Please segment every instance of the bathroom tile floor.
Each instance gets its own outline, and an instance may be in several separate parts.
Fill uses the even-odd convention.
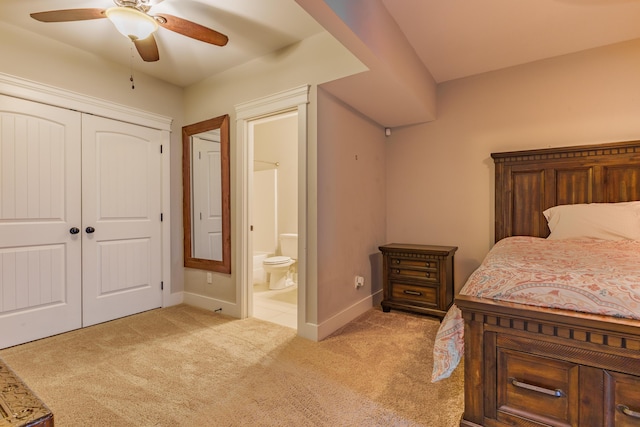
[[[259,283],[253,285],[253,317],[295,329],[297,329],[297,285],[292,286],[279,290],[270,290],[267,283]]]

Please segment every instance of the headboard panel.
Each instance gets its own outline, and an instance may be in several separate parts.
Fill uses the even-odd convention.
[[[495,242],[513,235],[524,235],[540,237],[548,237],[549,231],[543,213],[547,208],[564,204],[640,201],[640,141],[627,142],[498,153],[491,154],[495,164]]]

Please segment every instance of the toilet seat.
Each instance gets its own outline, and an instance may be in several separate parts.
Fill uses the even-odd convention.
[[[268,265],[277,265],[289,263],[291,260],[291,258],[286,256],[273,256],[275,257],[270,257],[266,258],[263,262],[263,264]]]
[[[296,283],[291,278],[291,266],[295,263],[294,259],[288,256],[272,256],[263,260],[263,267],[265,272],[269,274],[269,289],[283,289]]]

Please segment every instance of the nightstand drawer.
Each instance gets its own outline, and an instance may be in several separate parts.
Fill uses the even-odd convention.
[[[411,268],[400,266],[396,267],[392,264],[391,268],[389,270],[389,275],[392,277],[398,277],[405,278],[418,279],[422,281],[439,282],[439,277],[438,270],[423,268]],[[435,264],[432,261],[431,264]]]
[[[391,294],[394,299],[403,300],[401,299],[417,302],[424,304],[433,305],[437,307],[438,301],[437,288],[433,287],[427,287],[401,283],[397,283],[392,281],[391,286],[392,290]]]
[[[412,259],[400,258],[392,256],[390,258],[390,267],[395,268],[412,268],[422,269],[437,270],[439,266],[439,260],[435,259]]]

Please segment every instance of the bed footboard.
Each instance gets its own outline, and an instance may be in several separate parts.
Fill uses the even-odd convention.
[[[462,295],[454,301],[462,311],[465,323],[465,408],[461,426],[503,426],[512,425],[591,426],[640,424],[640,321],[498,302]]]

